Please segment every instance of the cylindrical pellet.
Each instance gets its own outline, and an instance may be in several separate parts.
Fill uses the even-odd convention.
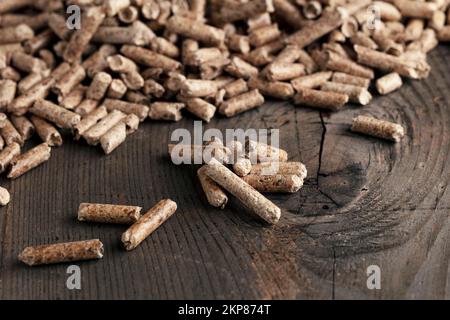
[[[36,116],[31,116],[31,120],[36,130],[36,132],[43,142],[49,145],[50,146],[61,146],[63,142],[61,134],[58,131],[55,127],[48,122],[41,118]]]
[[[96,145],[99,141],[101,137],[119,122],[126,117],[126,114],[118,110],[113,110],[106,116],[82,134],[88,144],[92,145]]]
[[[299,88],[298,93],[294,98],[294,103],[300,105],[305,105],[305,106],[336,111],[342,108],[349,100],[348,95],[340,93],[323,91],[312,89],[303,88]]]
[[[2,173],[6,170],[13,159],[20,154],[20,145],[16,143],[11,143],[13,144],[8,145],[2,150],[0,152],[0,173]]]
[[[137,206],[118,205],[108,204],[86,203],[80,203],[78,211],[78,220],[81,221],[101,223],[126,224],[133,224],[139,219],[142,208]]]
[[[214,181],[220,185],[226,190],[238,198],[244,206],[251,210],[267,222],[272,224],[277,223],[281,215],[281,209],[270,201],[222,164],[213,159],[209,164],[205,166],[205,174],[211,178]]]
[[[112,77],[108,73],[102,72],[98,72],[94,77],[89,87],[86,92],[86,98],[96,100],[100,100],[103,98],[107,91],[109,86],[112,81]]]
[[[106,107],[108,111],[117,110],[121,111],[126,114],[130,114],[132,113],[138,116],[141,122],[147,118],[149,111],[149,107],[145,105],[141,104],[133,103],[128,102],[114,99],[105,99],[105,100],[102,105]]]
[[[252,109],[261,106],[265,101],[264,97],[260,94],[258,89],[253,90],[234,97],[230,99],[223,102],[220,107],[219,112],[228,117],[236,116],[235,115]]]
[[[344,94],[349,97],[349,101],[363,105],[367,105],[372,99],[372,95],[370,93],[366,88],[353,85],[333,82],[326,82],[321,85],[321,90],[328,92],[332,92]]]
[[[403,83],[401,78],[399,74],[394,72],[389,74],[388,74],[380,78],[376,81],[376,86],[377,90],[381,95],[385,95],[394,91],[398,89],[402,86]]]
[[[11,121],[15,127],[22,137],[24,141],[30,139],[33,135],[35,131],[35,129],[33,125],[27,117],[23,116],[17,116],[11,115],[10,117]]]
[[[33,106],[29,111],[33,114],[54,123],[59,127],[67,129],[73,129],[75,125],[79,123],[81,119],[79,115],[73,112],[59,106],[49,101],[41,99],[35,102]]]
[[[218,184],[217,184],[212,180],[205,174],[205,168],[201,167],[197,172],[198,177],[208,202],[211,206],[223,209],[226,205],[228,201],[228,197]]]
[[[75,126],[75,138],[77,139],[88,130],[102,119],[108,115],[108,113],[105,106],[100,106],[82,118],[80,122]]]
[[[241,178],[246,182],[255,189],[260,192],[281,193],[294,193],[298,191],[303,185],[303,180],[299,176],[293,175],[257,175],[251,174]]]
[[[158,203],[146,213],[134,224],[126,231],[122,235],[122,241],[126,250],[131,250],[135,248],[153,232],[174,214],[177,209],[177,204],[173,201],[169,199],[164,199],[166,200],[162,200]]]
[[[305,165],[300,162],[267,162],[265,163],[260,163],[252,165],[251,174],[254,175],[298,175],[301,179],[305,179],[307,175],[307,171]]]
[[[353,123],[351,129],[352,131],[384,139],[390,140],[395,142],[399,142],[401,138],[403,138],[405,134],[405,130],[401,125],[386,121],[376,119],[372,117],[364,116],[359,116],[353,119]]]
[[[68,262],[80,261],[84,260],[99,259],[103,257],[103,245],[97,238],[92,240],[88,240],[55,244],[43,245],[25,248],[19,255],[18,259],[30,266]]]
[[[11,161],[12,167],[8,175],[8,178],[14,179],[20,176],[43,163],[49,159],[51,153],[51,149],[45,142],[39,145],[20,155]]]

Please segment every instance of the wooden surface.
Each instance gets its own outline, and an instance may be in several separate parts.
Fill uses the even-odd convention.
[[[174,166],[166,156],[166,146],[172,131],[180,127],[193,128],[193,117],[188,117],[177,124],[148,122],[111,156],[104,156],[100,149],[67,140],[62,148],[54,149],[50,161],[15,181],[0,180],[11,191],[12,203],[0,210],[0,299],[64,299],[68,298],[87,299],[188,299],[241,298],[256,299],[287,298],[291,299],[394,298],[450,298],[450,187],[450,47],[441,47],[431,54],[432,74],[426,81],[408,81],[401,90],[386,97],[377,97],[367,108],[349,107],[337,114],[321,113],[314,110],[294,107],[288,102],[267,103],[264,107],[231,119],[215,119],[205,128],[280,128],[283,148],[289,151],[291,159],[304,162],[309,172],[305,187],[297,194],[269,196],[283,209],[282,220],[274,227],[268,227],[252,217],[234,200],[222,211],[208,207],[196,178],[194,166]],[[80,202],[114,203],[139,205],[147,209],[166,196],[179,204],[177,213],[134,251],[127,253],[121,247],[119,240],[124,227],[76,222],[76,212]],[[82,290],[66,290],[66,265],[27,267],[17,260],[17,254],[27,245],[78,240],[99,237],[106,246],[104,260],[81,263]],[[393,120],[407,127],[407,137],[397,145],[351,133],[348,129],[353,115],[362,113]],[[381,270],[381,290],[368,290],[366,268],[377,264]]]

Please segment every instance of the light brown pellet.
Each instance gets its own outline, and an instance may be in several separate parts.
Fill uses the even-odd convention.
[[[107,91],[109,86],[112,81],[112,77],[108,73],[102,72],[98,72],[94,77],[89,87],[86,92],[86,99],[100,100],[104,97]]]
[[[304,164],[300,162],[291,162],[285,161],[287,162],[270,162],[254,164],[252,167],[251,172],[252,175],[295,175],[299,176],[303,181],[307,176],[307,170]]]
[[[24,141],[30,139],[33,135],[35,131],[35,129],[33,125],[27,117],[23,116],[19,116],[11,115],[10,117],[11,121],[15,127],[22,137]]]
[[[305,68],[302,64],[294,63],[285,63],[275,62],[270,65],[266,68],[264,73],[268,80],[273,81],[282,81],[291,80],[299,77],[306,74]]]
[[[12,65],[17,69],[27,73],[39,73],[45,70],[47,67],[44,61],[22,52],[15,52],[12,56],[11,61]]]
[[[425,23],[423,19],[410,19],[407,24],[404,33],[404,38],[402,38],[406,41],[411,41],[418,40],[420,37],[424,29],[424,25]]]
[[[372,79],[374,78],[374,74],[373,70],[359,64],[351,60],[345,58],[333,52],[329,51],[326,54],[326,58],[325,65],[328,69],[333,71],[342,72],[356,76]]]
[[[20,81],[21,77],[21,74],[11,66],[8,66],[0,70],[0,78],[2,78],[4,80],[10,80],[16,82]]]
[[[121,99],[125,94],[127,90],[127,87],[122,80],[118,79],[113,79],[108,89],[106,96],[111,99]]]
[[[403,17],[420,18],[431,18],[433,14],[438,8],[436,4],[431,2],[425,2],[409,0],[394,0],[393,2],[400,12]]]
[[[7,177],[13,179],[17,178],[27,172],[45,162],[50,158],[51,148],[45,143],[43,143],[14,158],[11,162],[12,167]]]
[[[92,145],[96,145],[99,141],[101,137],[119,122],[125,118],[126,114],[118,110],[113,110],[106,116],[102,118],[99,122],[95,124],[87,130],[82,134],[81,134],[88,144]]]
[[[188,98],[184,101],[186,106],[186,110],[208,123],[214,116],[216,111],[216,107],[215,106],[200,98]]]
[[[48,26],[56,36],[62,40],[69,40],[72,33],[72,31],[68,28],[67,27],[66,23],[66,19],[63,15],[56,13],[51,13],[48,19]]]
[[[352,131],[376,137],[393,141],[398,142],[403,138],[405,134],[405,130],[401,125],[394,123],[386,121],[376,119],[372,117],[364,116],[359,116],[353,119],[353,123],[351,129]]]
[[[403,83],[401,78],[399,74],[394,72],[389,74],[388,74],[380,78],[376,81],[376,86],[377,90],[381,95],[385,95],[390,93],[398,89],[402,86]]]
[[[5,188],[0,186],[0,206],[6,206],[10,201],[10,195],[9,191]]]
[[[132,23],[138,19],[139,17],[139,13],[138,9],[134,6],[130,6],[128,7],[123,9],[119,11],[118,16],[119,20],[124,23],[128,24]]]
[[[263,66],[273,61],[274,59],[273,54],[275,54],[281,50],[285,47],[285,37],[281,37],[278,39],[255,49],[245,56],[245,59],[255,66]]]
[[[208,45],[219,46],[224,43],[225,37],[225,32],[222,30],[205,24],[200,21],[193,20],[179,16],[172,16],[167,22],[166,27],[168,31],[202,42]]]
[[[356,32],[355,34],[351,36],[350,41],[355,45],[359,45],[370,48],[370,49],[374,49],[374,50],[378,48],[378,44],[368,35],[362,32]]]
[[[258,89],[255,89],[250,91],[233,97],[225,101],[220,105],[219,112],[228,117],[236,116],[235,115],[258,107],[264,104],[265,100],[263,96],[260,93]]]
[[[32,122],[36,130],[36,132],[43,142],[49,145],[50,146],[60,146],[63,144],[63,140],[61,135],[55,127],[53,126],[48,122],[41,118],[35,116],[31,116],[30,119]]]
[[[271,0],[254,0],[246,2],[234,1],[227,1],[222,4],[219,8],[214,8],[213,18],[219,23],[232,22],[241,20],[245,20],[263,13],[270,12],[274,12],[273,4]]]
[[[422,32],[421,36],[417,40],[410,43],[407,47],[407,51],[420,51],[424,53],[427,53],[436,47],[439,43],[436,32],[434,30],[427,28]]]
[[[97,100],[89,99],[85,99],[75,108],[74,112],[82,117],[88,114],[94,110],[98,107],[99,101]]]
[[[102,223],[125,224],[133,224],[139,219],[141,212],[142,207],[134,206],[118,205],[108,204],[86,203],[80,203],[78,211],[78,220],[80,221]]]
[[[248,90],[247,82],[242,79],[238,79],[228,84],[224,87],[225,93],[225,98],[229,99],[240,94],[247,92]]]
[[[271,25],[265,26],[252,30],[251,31],[249,35],[249,41],[252,46],[257,47],[261,46],[277,39],[281,34],[277,24],[273,24]]]
[[[303,88],[309,88],[311,89],[319,87],[330,79],[333,73],[334,72],[328,71],[321,71],[308,75],[302,76],[298,78],[292,80],[291,83],[294,89],[298,91],[299,91]]]
[[[260,192],[279,193],[294,193],[298,191],[303,185],[303,180],[296,175],[257,175],[251,174],[242,178],[243,180],[258,191]]]
[[[60,103],[61,107],[71,110],[75,109],[83,100],[85,98],[85,94],[87,89],[86,87],[82,85],[78,85],[78,86],[74,88],[71,92],[61,99]]]
[[[197,175],[201,184],[203,190],[207,199],[208,203],[214,207],[224,209],[228,201],[228,197],[218,184],[217,184],[205,174],[205,167],[202,166],[197,172]]]
[[[148,67],[155,67],[162,68],[165,72],[173,71],[177,70],[181,68],[181,63],[173,59],[157,53],[147,49],[135,46],[125,45],[121,48],[121,53],[127,57],[138,63]]]
[[[156,37],[151,40],[150,44],[150,48],[155,52],[166,56],[172,58],[178,58],[180,54],[180,52],[179,48],[168,40],[162,37]]]
[[[100,144],[105,153],[105,154],[109,154],[125,141],[126,137],[126,127],[125,123],[121,121],[121,122],[118,123],[100,138]]]
[[[273,5],[275,9],[275,14],[286,21],[286,23],[293,27],[293,28],[297,30],[305,26],[307,22],[295,5],[288,0],[273,0]]]
[[[10,27],[0,28],[0,44],[5,44],[22,42],[23,41],[28,40],[34,37],[34,32],[28,25],[24,24],[20,24],[20,25]]]
[[[5,111],[10,103],[14,100],[15,95],[17,86],[15,81],[10,80],[0,80],[0,111]]]
[[[400,57],[395,56],[380,52],[356,45],[354,47],[357,54],[358,62],[388,72],[396,72],[401,75],[415,79],[419,79],[427,77],[431,67],[424,61],[409,61]]]
[[[370,86],[371,80],[367,78],[359,77],[339,72],[334,72],[336,73],[333,73],[332,79],[331,81],[339,83],[354,85],[360,87],[366,88],[366,89]]]
[[[19,155],[21,150],[19,144],[14,142],[8,145],[2,150],[0,152],[0,173],[1,173],[5,172],[12,160]]]
[[[196,97],[205,97],[210,95],[214,95],[218,90],[218,86],[216,82],[212,80],[192,79],[186,79],[181,85],[181,93],[183,96]]]
[[[205,174],[222,187],[240,200],[242,204],[269,223],[274,224],[279,221],[281,214],[281,209],[270,201],[222,164],[213,158],[209,164],[205,166]]]
[[[95,259],[99,259],[103,257],[103,251],[104,253],[103,245],[97,238],[92,240],[88,240],[62,243],[36,246],[32,247],[26,247],[18,256],[19,260],[30,266],[69,262],[88,260]]]
[[[85,77],[86,73],[84,69],[81,65],[78,65],[73,68],[71,68],[69,72],[59,79],[54,85],[52,90],[57,94],[61,96],[65,96],[71,92]]]
[[[289,83],[277,81],[267,81],[262,79],[258,77],[253,77],[248,81],[248,85],[250,89],[257,89],[264,95],[280,99],[284,99],[284,100],[288,99],[294,95],[294,90],[291,84]]]
[[[254,77],[258,75],[259,72],[257,68],[249,63],[236,56],[235,56],[230,59],[230,63],[225,67],[225,71],[234,76],[238,78],[249,79],[250,77]]]
[[[230,50],[244,54],[246,54],[250,52],[250,44],[248,36],[241,35],[237,34],[232,34],[227,37],[227,46]]]
[[[86,70],[88,77],[93,78],[96,73],[103,71],[108,67],[107,57],[108,57],[116,53],[116,47],[108,44],[104,44],[95,52],[82,63],[83,68]]]
[[[247,140],[245,146],[246,153],[250,160],[254,163],[257,161],[261,163],[266,162],[284,162],[288,160],[288,153],[284,150],[280,148],[257,141]]]
[[[312,89],[305,88],[301,87],[303,88],[298,88],[298,92],[294,99],[294,103],[298,105],[303,105],[305,106],[336,111],[340,110],[349,100],[349,96],[345,94],[333,92],[329,92]]]
[[[80,59],[83,52],[104,19],[105,15],[102,8],[98,7],[91,7],[86,10],[82,18],[83,26],[80,30],[76,30],[72,35],[65,49],[63,56],[64,60],[71,63],[75,63]]]
[[[233,165],[233,169],[236,174],[241,177],[245,177],[246,176],[251,172],[252,168],[252,164],[250,159],[244,157],[240,157],[238,158],[237,158]]]
[[[10,119],[4,119],[1,123],[0,132],[1,136],[2,136],[6,144],[9,145],[13,143],[17,143],[22,146],[24,144],[24,140],[20,134],[14,126],[9,120]]]
[[[148,96],[150,96],[149,95],[157,98],[161,98],[164,94],[166,91],[164,87],[153,79],[148,79],[144,81],[143,93]]]
[[[105,106],[100,106],[82,118],[80,122],[75,126],[75,138],[77,139],[93,126],[99,121],[105,117],[106,117],[108,113]]]
[[[322,91],[340,93],[348,96],[350,102],[357,103],[363,105],[369,104],[372,99],[372,95],[370,93],[366,88],[353,85],[333,82],[326,82],[320,86]]]
[[[80,116],[73,112],[59,106],[47,100],[41,100],[36,101],[33,106],[33,107],[29,109],[29,112],[35,115],[45,119],[55,124],[59,127],[67,129],[73,129],[76,124],[80,122]]]
[[[180,111],[181,109],[185,108],[185,103],[161,102],[155,102],[150,105],[149,117],[153,120],[179,121],[182,119],[182,115]]]
[[[104,99],[106,100],[102,103],[107,109],[108,111],[117,110],[121,111],[126,114],[134,114],[139,117],[140,121],[144,121],[147,117],[149,112],[149,108],[148,106],[136,103],[132,103],[124,101],[113,99]]]
[[[321,15],[323,9],[320,1],[309,1],[309,2],[305,4],[302,8],[303,14],[306,18],[311,20],[314,19],[315,19]]]
[[[103,4],[104,10],[109,17],[115,16],[116,15],[122,10],[130,6],[130,0],[105,0]]]
[[[169,199],[164,199],[159,202],[152,208],[146,213],[134,224],[126,231],[122,235],[122,241],[126,250],[129,251],[135,248],[153,232],[173,215],[177,209],[177,204],[173,201]]]
[[[17,91],[19,94],[23,94],[45,78],[45,77],[49,76],[50,72],[49,70],[45,70],[47,71],[40,72],[36,72],[28,74],[26,77],[22,78],[18,84],[17,85]]]

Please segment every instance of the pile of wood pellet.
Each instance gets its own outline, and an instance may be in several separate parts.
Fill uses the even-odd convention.
[[[183,110],[208,123],[217,113],[228,118],[263,105],[266,97],[293,101],[294,105],[337,111],[349,102],[361,105],[369,104],[375,91],[383,95],[402,87],[402,78],[423,79],[431,72],[425,56],[442,41],[450,41],[450,13],[448,0],[413,1],[409,0],[372,1],[364,0],[127,0],[1,0],[0,6],[0,129],[0,173],[8,171],[8,177],[14,179],[50,159],[51,147],[61,146],[65,135],[84,140],[90,145],[100,145],[106,154],[111,153],[148,118],[153,120],[180,121]],[[228,198],[221,187],[235,196],[267,222],[276,223],[280,216],[280,209],[258,192],[296,192],[302,185],[307,171],[302,164],[279,157],[285,151],[278,149],[277,158],[267,162],[250,162],[246,154],[233,163],[234,173],[215,158],[199,169],[198,174],[210,205],[224,207]],[[361,115],[353,119],[352,131],[398,142],[406,133],[401,125]],[[81,28],[72,30],[67,25],[76,18],[66,14],[66,7],[76,5],[82,9]],[[36,132],[43,143],[23,153],[20,149]],[[45,248],[32,248],[22,254],[22,260],[33,265],[33,252],[51,252]],[[0,205],[9,203],[9,192],[0,187]],[[95,242],[88,246],[91,253],[99,257],[102,245]],[[55,251],[57,256],[64,256],[65,244]],[[278,171],[262,175],[275,163]],[[270,150],[269,146],[255,145],[256,149]]]
[[[0,146],[7,145],[0,155],[0,170],[5,171],[11,165],[8,177],[15,178],[48,159],[51,148],[63,144],[62,133],[71,133],[75,139],[83,139],[90,145],[100,145],[107,154],[113,151],[146,119],[176,121],[182,118],[182,108],[208,123],[217,113],[230,117],[262,105],[267,97],[292,100],[297,105],[337,111],[349,102],[366,105],[373,99],[369,89],[374,78],[377,92],[386,95],[402,86],[402,77],[420,79],[428,76],[430,68],[426,60],[427,53],[441,41],[450,41],[449,0],[426,1],[394,0],[390,1],[346,0],[297,1],[291,0],[68,0],[3,0],[0,5],[0,109],[6,113],[0,115]],[[396,141],[404,135],[403,128],[371,118],[360,117],[355,120],[352,130]],[[65,13],[69,5],[77,5],[82,12],[80,29],[71,30],[67,24],[74,19]],[[22,154],[20,148],[35,131],[45,144]]]

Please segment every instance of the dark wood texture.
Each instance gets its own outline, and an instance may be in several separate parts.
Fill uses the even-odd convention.
[[[409,81],[397,92],[385,97],[378,97],[367,107],[347,107],[342,112],[331,114],[294,106],[288,102],[267,103],[264,107],[231,119],[216,119],[204,128],[281,128],[281,146],[289,151],[291,159],[304,162],[310,174],[304,187],[298,194],[269,196],[284,210],[279,225],[270,228],[252,217],[234,200],[223,210],[215,210],[207,205],[196,177],[194,166],[174,166],[168,160],[166,154],[167,143],[173,130],[180,127],[193,128],[193,118],[189,117],[177,124],[148,122],[111,156],[104,156],[100,149],[67,140],[62,148],[54,149],[50,161],[15,181],[1,181],[11,192],[13,202],[0,210],[0,299],[41,299],[124,299],[239,298],[260,299],[283,298],[295,299],[388,298],[450,298],[450,187],[450,47],[441,47],[430,55],[432,74],[426,81]],[[180,204],[177,213],[134,251],[125,253],[118,240],[125,227],[76,222],[76,213],[80,201],[139,205],[147,209],[166,196]],[[17,254],[27,245],[76,240],[99,237],[106,247],[104,260],[79,263],[82,271],[82,290],[66,290],[67,264],[29,268],[17,261]],[[394,120],[407,128],[407,136],[399,145],[351,133],[348,129],[353,115],[364,113]],[[370,264],[381,267],[381,290],[368,290],[366,286],[366,269]]]

